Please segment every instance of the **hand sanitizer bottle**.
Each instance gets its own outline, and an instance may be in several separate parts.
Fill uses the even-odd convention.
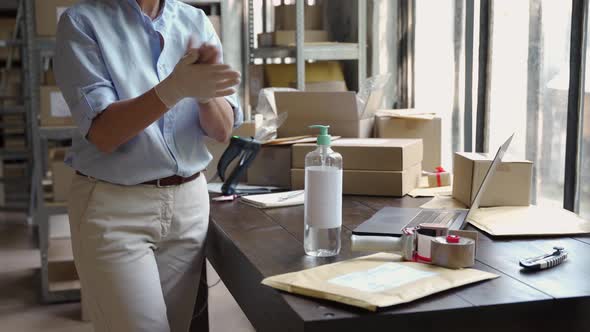
[[[323,257],[335,256],[339,253],[341,246],[340,236],[342,221],[342,156],[330,148],[331,142],[331,137],[328,133],[329,126],[314,125],[309,128],[320,128],[320,134],[317,139],[317,148],[305,156],[305,182],[304,247],[305,253],[310,256]]]

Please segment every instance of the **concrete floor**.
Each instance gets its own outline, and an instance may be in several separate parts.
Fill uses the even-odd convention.
[[[43,305],[39,303],[38,296],[39,282],[36,273],[40,263],[39,251],[34,248],[33,235],[31,228],[24,225],[24,216],[13,214],[0,214],[0,330],[7,331],[32,332],[36,331],[57,332],[93,332],[92,324],[80,321],[81,313],[81,307],[79,302],[63,304]],[[254,329],[222,282],[211,288],[209,292],[209,309],[210,331],[234,331],[239,332],[254,331]],[[209,284],[213,284],[220,279],[212,268],[208,265],[208,278]]]

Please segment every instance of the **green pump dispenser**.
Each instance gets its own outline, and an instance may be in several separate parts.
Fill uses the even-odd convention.
[[[331,137],[328,132],[329,127],[331,126],[321,125],[312,125],[308,127],[311,128],[318,128],[320,129],[320,133],[317,138],[317,145],[330,146],[331,144]]]

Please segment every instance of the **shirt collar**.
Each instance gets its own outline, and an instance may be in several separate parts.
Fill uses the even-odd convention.
[[[162,4],[160,7],[160,10],[158,14],[155,19],[152,20],[153,23],[155,23],[161,19],[165,16],[166,16],[169,10],[169,4],[170,0],[161,0]],[[151,18],[145,14],[137,2],[137,0],[127,0],[127,1],[131,6],[142,18],[145,17],[149,19]]]

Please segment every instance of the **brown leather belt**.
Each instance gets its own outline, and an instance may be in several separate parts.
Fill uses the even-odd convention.
[[[188,177],[183,177],[176,175],[171,176],[155,180],[147,181],[140,184],[145,185],[153,185],[159,187],[164,187],[177,186],[186,183],[190,182],[196,179],[200,176],[201,172],[198,172]],[[76,170],[76,174],[82,176],[89,177],[77,171]]]

